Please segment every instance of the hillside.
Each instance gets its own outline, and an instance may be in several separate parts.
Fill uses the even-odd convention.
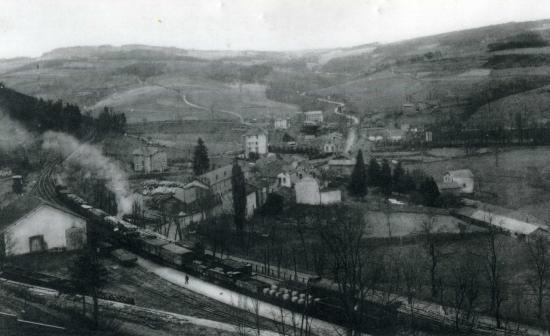
[[[528,102],[536,94],[543,105],[546,90],[536,90],[550,84],[550,20],[532,22],[510,23],[431,36],[387,44],[369,44],[346,48],[284,52],[230,51],[204,51],[137,45],[60,48],[49,52],[38,58],[0,60],[0,80],[10,87],[30,95],[51,99],[61,97],[66,101],[78,104],[85,111],[95,115],[105,106],[111,106],[117,111],[125,113],[130,123],[143,121],[221,119],[263,119],[275,116],[291,116],[301,110],[329,108],[315,100],[314,96],[331,96],[346,102],[349,108],[358,113],[367,124],[428,123],[450,114],[465,120],[478,117],[489,101],[503,109],[509,104],[497,102],[508,97],[529,106],[524,109],[529,112],[532,108]]]

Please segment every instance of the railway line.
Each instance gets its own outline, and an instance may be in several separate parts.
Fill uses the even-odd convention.
[[[161,298],[161,302],[169,302],[173,300],[177,301],[178,305],[183,305],[198,312],[197,317],[212,319],[232,324],[238,326],[254,329],[256,326],[252,320],[256,317],[251,312],[245,311],[238,311],[236,307],[226,306],[218,302],[205,297],[197,298],[195,293],[187,293],[180,287],[170,284],[162,283],[162,286],[156,286],[161,280],[150,273],[138,267],[132,269],[138,274],[131,274],[127,271],[123,271],[126,282],[131,284],[151,297]],[[273,323],[266,319],[261,318],[260,326],[264,329],[273,329]],[[177,290],[178,293],[176,297],[172,290]]]

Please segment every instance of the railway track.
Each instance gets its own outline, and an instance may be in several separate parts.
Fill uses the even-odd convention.
[[[78,153],[80,146],[77,149],[66,156],[62,157],[55,158],[47,162],[45,166],[40,174],[36,183],[33,187],[32,192],[44,200],[50,203],[63,207],[66,207],[58,198],[55,189],[54,176],[55,168]],[[82,141],[83,145],[84,144],[91,142],[95,140],[96,136],[95,132],[90,132]]]
[[[137,267],[132,269],[139,273],[138,275],[140,280],[136,279],[134,275],[124,274],[125,280],[149,296],[158,298],[165,302],[176,301],[180,304],[199,312],[199,317],[217,320],[223,322],[252,329],[256,329],[256,325],[251,321],[254,317],[252,312],[231,307],[215,307],[221,305],[219,302],[211,301],[208,298],[198,299],[191,294],[183,292],[181,287],[177,287],[178,294],[175,297],[173,292],[167,294],[166,290],[170,290],[172,286],[162,283],[166,287],[155,286],[158,279],[154,278],[147,272]],[[262,317],[261,328],[273,329],[273,323]],[[164,290],[158,288],[165,288]]]

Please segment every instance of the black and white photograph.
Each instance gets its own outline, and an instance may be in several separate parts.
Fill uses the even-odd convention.
[[[462,336],[550,336],[550,0],[0,0],[0,336]]]

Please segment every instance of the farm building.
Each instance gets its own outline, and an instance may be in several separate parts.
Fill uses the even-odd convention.
[[[306,176],[295,184],[296,202],[299,204],[308,204],[313,205],[326,204],[330,204],[339,203],[341,200],[341,191],[336,189],[332,190],[324,189],[318,180],[312,177]]]
[[[532,223],[508,216],[499,214],[489,210],[468,207],[464,207],[454,212],[457,217],[478,225],[485,226],[492,225],[503,231],[507,232],[516,237],[522,239],[528,239],[535,236],[542,235],[550,238],[550,233],[544,224]]]
[[[472,194],[474,191],[474,176],[472,172],[468,169],[462,169],[460,170],[454,170],[446,172],[443,178],[443,182],[447,184],[454,184],[458,185],[461,189],[460,188],[460,193],[468,194]]]
[[[323,123],[324,120],[322,111],[306,111],[308,112],[304,112],[305,118],[305,123],[312,124],[319,124]]]
[[[254,130],[248,132],[243,136],[244,140],[244,146],[245,156],[248,157],[250,153],[255,153],[261,155],[268,154],[268,147],[267,134],[262,130]]]
[[[165,171],[168,167],[167,155],[166,152],[162,151],[158,148],[154,147],[142,147],[137,149],[132,152],[133,158],[134,171],[139,172],[149,173],[154,172],[161,172]]]
[[[11,256],[46,251],[75,250],[80,249],[86,244],[86,219],[68,210],[35,197],[21,197],[0,210],[0,254]]]

